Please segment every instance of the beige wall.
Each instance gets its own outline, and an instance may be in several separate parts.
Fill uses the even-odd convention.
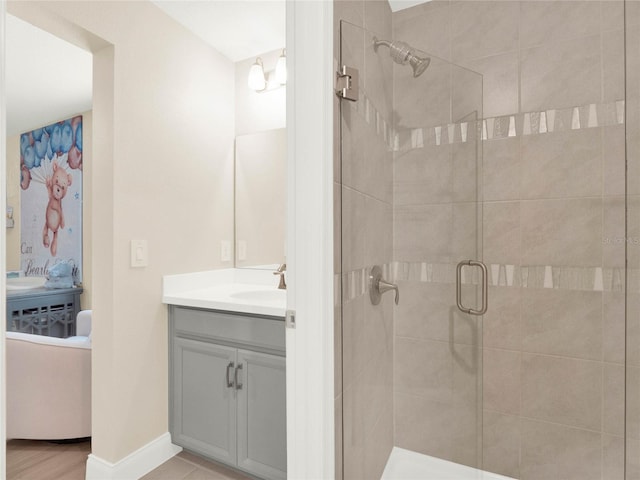
[[[9,5],[9,11],[94,49],[94,77],[92,193],[93,295],[94,322],[93,379],[93,454],[108,461],[116,462],[168,430],[167,311],[161,302],[161,278],[166,274],[197,271],[219,267],[219,241],[233,239],[233,211],[232,207],[234,114],[233,107],[234,65],[148,2],[23,2]],[[147,239],[149,248],[149,267],[133,269],[129,265],[130,239]]]
[[[7,243],[6,252],[7,270],[21,270],[20,246],[21,242],[20,226],[21,218],[20,201],[21,197],[20,180],[20,163],[19,142],[20,134],[7,138],[7,174],[6,178],[7,192],[7,204],[14,207],[14,215],[15,227],[7,230]],[[91,177],[88,171],[91,160],[92,146],[92,112],[82,112],[83,120],[84,150],[83,155],[83,246],[83,293],[81,297],[81,309],[91,309],[91,252],[91,199],[89,194],[91,186]]]
[[[6,266],[7,270],[20,270],[20,183],[20,160],[19,135],[7,137],[6,168],[6,179],[7,205],[12,206],[14,211],[13,215],[15,224],[14,228],[7,228],[6,233]]]

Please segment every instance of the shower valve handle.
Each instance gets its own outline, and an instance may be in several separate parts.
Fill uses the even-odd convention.
[[[382,271],[381,267],[376,265],[372,269],[369,278],[369,288],[370,298],[373,305],[379,304],[383,293],[391,290],[395,291],[395,304],[398,305],[399,301],[399,290],[397,285],[388,282],[382,279]]]

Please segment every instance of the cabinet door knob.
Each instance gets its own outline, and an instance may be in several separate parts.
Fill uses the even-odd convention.
[[[232,388],[234,385],[234,381],[232,380],[230,380],[230,371],[234,366],[234,362],[230,362],[227,367],[226,372],[226,380],[227,386],[228,388]]]
[[[238,379],[238,371],[243,369],[243,365],[241,364],[236,367],[236,368],[234,376],[234,381],[236,390],[242,389],[243,385]]]

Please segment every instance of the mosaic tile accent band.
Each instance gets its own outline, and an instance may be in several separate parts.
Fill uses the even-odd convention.
[[[625,284],[625,267],[586,267],[525,265],[488,264],[489,285],[495,287],[514,287],[544,289],[555,289],[581,291],[623,291]],[[383,277],[394,283],[409,281],[426,283],[449,284],[455,283],[456,263],[394,262],[383,265]],[[342,278],[342,298],[346,303],[368,293],[368,281],[370,268],[363,268],[349,272],[335,275],[334,280],[336,304],[340,303],[340,281]],[[478,268],[463,268],[462,273],[462,283],[468,285],[480,285],[480,272]],[[640,293],[640,269],[628,269],[629,292]]]
[[[488,118],[478,121],[451,123],[427,127],[393,129],[390,123],[361,89],[359,101],[350,103],[350,107],[364,118],[365,122],[373,128],[378,136],[382,137],[390,151],[403,152],[424,147],[428,145],[441,146],[474,141],[479,137],[486,141],[515,137],[624,124],[625,117],[625,100],[620,100],[598,104],[590,104],[560,109],[554,109]]]

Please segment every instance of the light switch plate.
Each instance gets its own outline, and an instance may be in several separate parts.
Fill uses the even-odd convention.
[[[144,267],[148,266],[148,248],[146,240],[131,240],[131,267]]]

